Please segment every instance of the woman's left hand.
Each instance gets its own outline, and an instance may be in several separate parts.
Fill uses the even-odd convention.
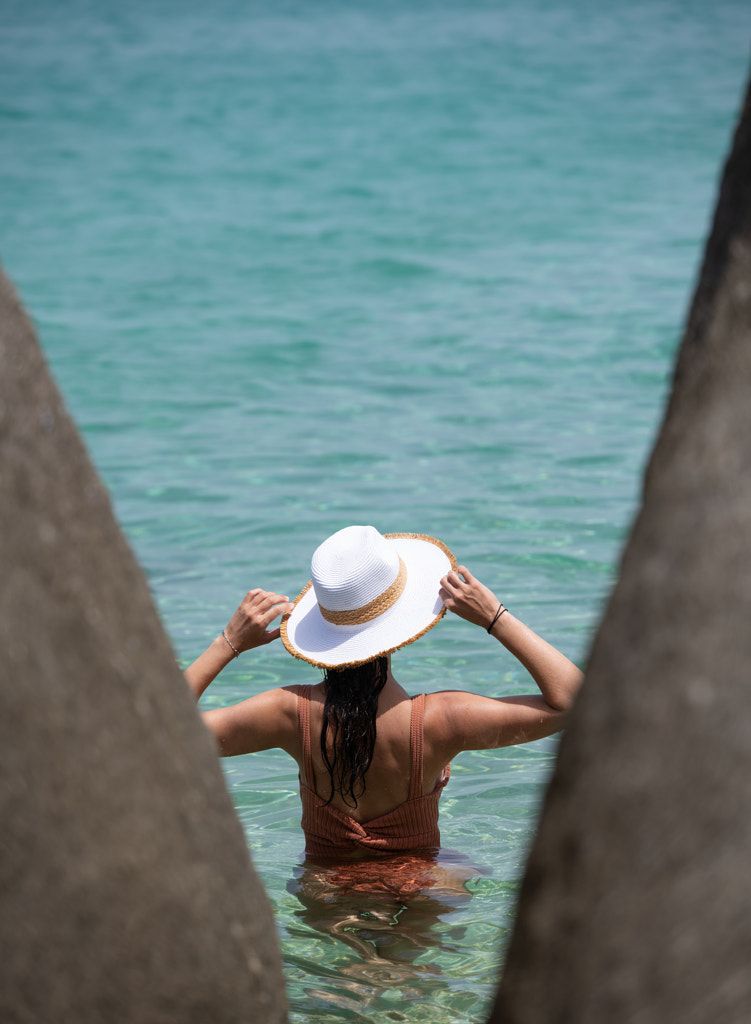
[[[286,596],[256,588],[248,592],[226,627],[225,632],[233,648],[240,652],[246,651],[269,643],[280,636],[279,628],[268,630],[269,626],[276,618],[292,610],[293,606]]]
[[[499,600],[491,590],[472,575],[466,567],[459,565],[442,578],[439,596],[449,610],[467,621],[488,628],[499,606]]]

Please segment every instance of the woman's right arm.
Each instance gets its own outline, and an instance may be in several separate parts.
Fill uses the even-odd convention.
[[[280,633],[279,629],[268,629],[274,619],[293,609],[286,596],[257,588],[248,592],[226,627],[209,646],[184,672],[184,677],[197,700],[227,664],[243,652],[269,643],[278,638]]]
[[[295,757],[298,733],[296,687],[266,691],[236,704],[203,712],[203,720],[214,736],[221,756],[230,756],[279,747]],[[272,642],[279,637],[280,628],[270,628],[274,620],[293,608],[286,596],[256,588],[249,591],[223,631],[183,673],[197,700],[227,664],[241,653]]]
[[[583,679],[583,673],[564,655],[506,610],[491,590],[474,577],[465,567],[459,566],[442,579],[440,596],[449,610],[470,622],[486,629],[492,624],[491,634],[507,648],[528,671],[538,686],[539,694],[498,698],[489,698],[457,691],[434,695],[445,723],[445,741],[457,751],[461,749],[486,749],[531,741],[555,732],[563,727],[565,713],[570,709]]]

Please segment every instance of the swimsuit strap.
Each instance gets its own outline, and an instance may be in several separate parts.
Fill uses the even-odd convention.
[[[311,752],[310,729],[310,693],[312,688],[309,684],[300,687],[297,703],[298,721],[302,741],[303,765],[306,785],[316,793],[315,777]]]
[[[422,795],[423,785],[423,724],[426,694],[422,693],[411,699],[411,718],[410,739],[411,765],[409,799],[413,799]]]

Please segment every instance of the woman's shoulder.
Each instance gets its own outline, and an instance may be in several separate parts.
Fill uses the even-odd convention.
[[[450,759],[464,747],[465,719],[478,699],[484,702],[485,698],[480,698],[475,694],[459,690],[444,690],[426,694],[423,730],[425,736],[426,746],[434,749],[439,760],[445,756]]]
[[[320,682],[316,684],[292,684],[281,688],[278,692],[285,694],[287,700],[293,699],[296,701],[300,696],[307,697],[312,703],[325,703],[326,696],[324,683]]]
[[[466,697],[473,696],[464,691],[450,690],[443,690],[424,694],[425,700],[426,714],[429,710],[432,713],[441,713],[456,707]]]

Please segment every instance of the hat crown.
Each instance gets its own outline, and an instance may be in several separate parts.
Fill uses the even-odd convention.
[[[350,611],[364,607],[384,593],[395,581],[400,572],[399,554],[373,526],[352,526],[343,529],[329,537],[314,552],[311,563],[311,575],[316,598],[320,606],[335,612]]]

